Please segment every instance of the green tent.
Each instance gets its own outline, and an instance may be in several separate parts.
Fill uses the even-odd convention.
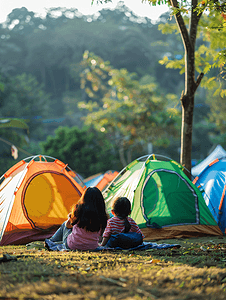
[[[158,239],[173,238],[203,236],[222,235],[222,233],[204,201],[202,194],[198,189],[185,174],[181,165],[174,161],[166,157],[152,154],[137,159],[124,168],[119,174],[103,192],[109,214],[110,213],[112,204],[115,199],[120,196],[126,197],[131,201],[132,209],[131,217],[135,220],[145,235],[146,239]]]

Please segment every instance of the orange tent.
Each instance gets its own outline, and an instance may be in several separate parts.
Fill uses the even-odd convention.
[[[96,174],[85,179],[84,178],[84,182],[88,188],[90,186],[95,186],[101,190],[102,192],[110,183],[119,173],[120,172],[109,170],[102,174],[103,173],[100,173]]]
[[[0,245],[17,244],[24,244],[36,240],[43,240],[53,234],[56,230],[66,219],[72,205],[78,201],[84,189],[84,184],[80,178],[65,164],[59,160],[48,156],[39,155],[30,157],[19,162],[11,168],[1,177],[0,194]]]

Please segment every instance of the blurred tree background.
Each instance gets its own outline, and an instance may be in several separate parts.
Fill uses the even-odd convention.
[[[183,88],[184,76],[175,69],[170,69],[159,63],[167,57],[168,61],[180,62],[183,58],[183,46],[178,34],[164,34],[159,30],[159,26],[176,23],[167,13],[162,15],[156,24],[149,19],[137,16],[120,2],[115,10],[102,9],[97,15],[84,16],[76,9],[56,8],[48,10],[45,18],[41,18],[25,8],[15,9],[9,14],[6,23],[0,25],[0,82],[4,89],[0,89],[0,118],[20,118],[29,125],[29,136],[18,134],[10,128],[0,128],[2,138],[17,146],[20,150],[16,162],[11,155],[9,145],[0,140],[0,166],[2,174],[11,166],[21,159],[30,155],[43,154],[55,157],[63,161],[80,174],[85,177],[111,169],[121,170],[128,162],[150,151],[168,156],[179,162],[180,133],[180,93]],[[225,96],[203,87],[197,91],[195,104],[192,158],[198,160],[205,158],[212,147],[218,143],[226,148],[225,135],[226,129],[222,103]],[[199,45],[209,46],[213,38],[210,29],[199,35],[198,41]],[[219,73],[220,66],[216,66],[216,70],[210,72],[209,78]],[[225,28],[221,33],[221,40],[225,33]],[[209,81],[207,73],[205,81]],[[217,45],[223,48],[224,44]]]

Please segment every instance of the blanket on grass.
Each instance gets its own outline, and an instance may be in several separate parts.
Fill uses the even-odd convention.
[[[98,252],[96,251],[109,250],[107,251],[116,250],[122,250],[126,251],[137,250],[159,249],[174,248],[179,248],[182,246],[178,244],[165,244],[167,243],[160,244],[149,242],[142,242],[144,243],[140,245],[132,248],[126,249],[125,249],[118,247],[113,248],[105,246],[102,246],[90,251]],[[51,251],[74,251],[67,248],[64,243],[59,243],[53,242],[50,240],[46,239],[45,242],[47,246],[47,248]]]

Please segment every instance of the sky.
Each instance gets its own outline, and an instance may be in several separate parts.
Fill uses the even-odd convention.
[[[119,0],[112,0],[112,3],[104,4],[96,4],[91,5],[91,0],[0,0],[0,23],[5,22],[8,14],[12,12],[13,9],[17,8],[26,7],[28,11],[32,11],[42,16],[45,16],[46,9],[50,8],[59,7],[73,8],[77,8],[79,12],[85,15],[91,15],[96,13],[104,8],[115,8]],[[142,3],[142,0],[123,0],[124,4],[136,14],[136,15],[150,18],[154,21],[156,21],[160,15],[168,10],[167,5],[158,5],[154,7],[150,5],[146,2]]]

